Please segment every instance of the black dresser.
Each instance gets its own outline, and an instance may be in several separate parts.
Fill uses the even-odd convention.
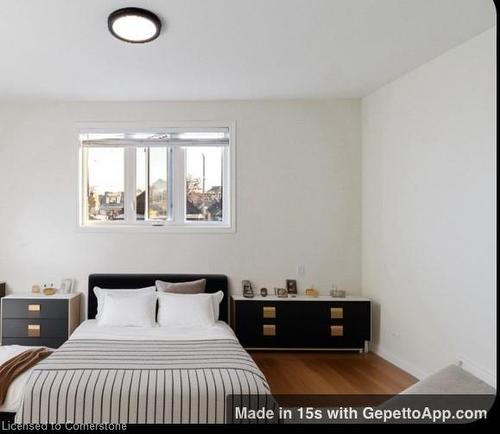
[[[328,296],[312,297],[300,296],[292,298],[279,298],[274,296],[262,297],[258,296],[248,299],[241,296],[231,296],[231,323],[239,340],[244,347],[250,349],[322,349],[367,351],[367,344],[371,337],[371,306],[369,300],[361,297],[333,298]]]
[[[65,294],[49,296],[33,296],[9,295],[1,299],[1,316],[2,320],[1,339],[2,345],[8,345],[45,346],[53,348],[57,348],[65,342],[80,322],[80,293],[75,294]]]

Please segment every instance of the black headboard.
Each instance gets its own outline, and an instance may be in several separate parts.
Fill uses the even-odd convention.
[[[202,279],[206,279],[206,285],[205,292],[210,293],[214,293],[218,291],[223,291],[224,297],[220,305],[219,320],[228,322],[228,307],[229,303],[227,275],[209,275],[196,274],[89,274],[88,291],[88,308],[87,315],[88,319],[94,319],[97,312],[97,300],[93,290],[95,286],[108,289],[131,289],[155,286],[155,281],[160,280],[170,282],[184,282]]]

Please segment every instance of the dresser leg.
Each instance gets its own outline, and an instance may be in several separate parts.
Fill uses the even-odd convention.
[[[365,341],[364,343],[364,347],[363,351],[364,353],[368,353],[369,349],[368,341]]]

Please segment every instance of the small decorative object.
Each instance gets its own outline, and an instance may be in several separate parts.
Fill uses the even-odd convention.
[[[44,284],[43,293],[45,295],[50,296],[55,294],[57,290],[54,286],[52,282],[48,287],[47,284]]]
[[[287,278],[286,283],[286,287],[288,294],[292,297],[296,297],[297,295],[297,281],[295,280],[288,280]]]
[[[71,293],[73,284],[73,280],[68,278],[69,279],[63,279],[60,286],[60,292],[64,294],[68,294]]]
[[[36,284],[32,285],[32,294],[39,294],[41,293],[41,289],[40,285]]]
[[[342,298],[346,296],[346,291],[344,290],[340,290],[334,285],[332,285],[332,289],[330,291],[330,296],[333,297]]]
[[[243,291],[243,296],[247,298],[253,298],[254,296],[254,294],[252,286],[250,281],[248,280],[244,280],[242,281]]]
[[[286,298],[288,297],[288,293],[286,288],[279,288],[278,287],[277,292],[278,297],[282,298]]]
[[[267,288],[261,288],[260,291],[260,293],[262,297],[266,297],[268,295],[268,291]]]
[[[306,289],[306,296],[313,297],[318,297],[320,292],[311,285],[311,288]]]

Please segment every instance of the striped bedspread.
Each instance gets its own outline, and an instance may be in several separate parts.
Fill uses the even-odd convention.
[[[158,341],[73,339],[68,341],[34,368],[27,383],[22,406],[16,417],[17,423],[121,423],[224,423],[226,419],[226,396],[230,394],[244,394],[258,395],[267,400],[270,392],[265,378],[252,359],[236,340],[226,339],[190,341]]]

